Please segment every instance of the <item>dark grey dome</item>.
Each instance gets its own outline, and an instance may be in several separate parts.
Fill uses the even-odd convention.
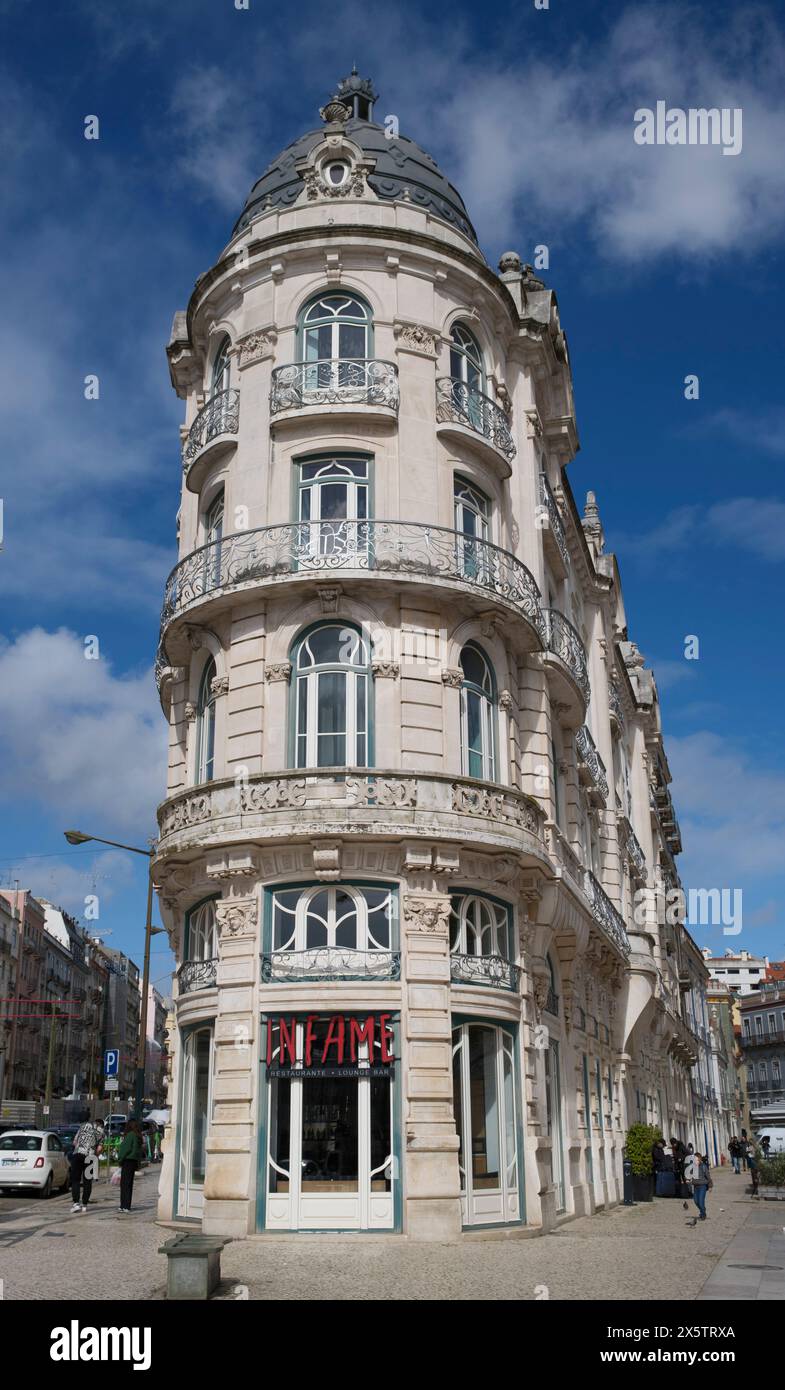
[[[375,160],[375,167],[367,182],[379,198],[393,201],[407,197],[415,205],[424,209],[458,229],[476,243],[477,237],[461,197],[430,156],[412,140],[400,135],[388,140],[384,127],[365,119],[351,118],[342,127],[349,138]],[[266,207],[288,207],[296,201],[305,186],[294,165],[325,139],[325,126],[305,134],[288,146],[270,165],[251,190],[242,213],[233,230],[233,237]]]

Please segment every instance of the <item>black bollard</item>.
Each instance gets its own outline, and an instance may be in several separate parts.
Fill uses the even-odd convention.
[[[633,1196],[633,1183],[632,1164],[630,1159],[624,1156],[623,1161],[623,1205],[636,1205]]]

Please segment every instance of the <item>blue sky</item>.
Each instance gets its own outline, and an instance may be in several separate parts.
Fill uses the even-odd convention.
[[[451,6],[449,22],[422,4],[299,4],[280,13],[258,0],[239,11],[232,0],[0,2],[4,293],[0,332],[3,402],[0,694],[1,882],[23,885],[80,913],[85,895],[97,891],[109,942],[142,960],[143,863],[120,853],[67,849],[60,832],[69,825],[142,844],[153,834],[165,769],[164,731],[151,674],[163,581],[173,562],[182,408],[170,388],[164,350],[174,312],[222,249],[251,184],[282,146],[318,121],[317,110],[355,61],[382,93],[376,115],[398,114],[401,129],[433,154],[463,194],[490,264],[509,248],[528,259],[545,243],[571,353],[581,450],[568,472],[578,501],[596,490],[609,547],[619,555],[631,634],[657,673],[685,852],[679,863],[685,885],[744,889],[744,931],[729,941],[719,929],[695,929],[698,943],[785,955],[785,773],[782,732],[785,408],[782,390],[785,101],[781,81],[785,52],[783,12],[764,6],[569,3]],[[639,147],[632,139],[634,110],[669,105],[742,107],[744,148],[735,158],[717,148]],[[157,937],[152,976],[165,988],[171,958]],[[100,399],[85,402],[83,381],[90,372],[100,378]],[[87,115],[100,117],[100,140],[82,138]],[[684,400],[684,377],[699,376],[699,400]],[[685,637],[700,639],[700,660],[684,661]],[[85,637],[99,639],[100,661],[84,660]]]

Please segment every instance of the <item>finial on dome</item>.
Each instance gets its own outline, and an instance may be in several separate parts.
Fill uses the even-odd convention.
[[[350,114],[353,118],[368,121],[372,119],[373,106],[378,97],[373,85],[372,79],[360,77],[354,63],[350,75],[341,79],[335,93],[334,100],[338,101],[349,107]]]

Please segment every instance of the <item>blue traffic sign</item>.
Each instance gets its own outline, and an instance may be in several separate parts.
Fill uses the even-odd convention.
[[[118,1075],[119,1069],[120,1054],[119,1049],[106,1049],[104,1061],[105,1063],[104,1072],[106,1077],[114,1077]]]

